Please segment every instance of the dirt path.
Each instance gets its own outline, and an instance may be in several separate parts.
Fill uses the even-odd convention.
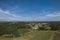
[[[52,34],[49,40],[53,40],[54,34],[53,30],[52,33]]]

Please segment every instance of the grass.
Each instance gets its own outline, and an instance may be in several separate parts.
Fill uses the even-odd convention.
[[[18,29],[19,34],[22,35],[23,35],[28,32],[28,29],[23,28],[19,28],[21,29]]]
[[[13,39],[16,40],[49,40],[49,39],[51,36],[52,32],[48,31],[38,31],[34,30],[36,31],[31,31],[28,33],[27,33],[21,37]]]
[[[10,37],[6,37],[0,36],[0,40],[12,40],[14,39]]]
[[[17,31],[19,32],[16,34],[20,34],[20,38],[22,35],[25,35],[23,34],[29,31],[26,29],[18,29]],[[7,36],[0,36],[0,40],[13,40],[13,37]]]
[[[55,32],[53,40],[60,40],[60,32]]]
[[[10,37],[6,37],[0,36],[0,40],[55,40],[60,40],[60,32],[57,31],[57,32],[52,31],[40,31],[34,30],[30,30],[30,32],[25,32],[28,30],[24,29],[26,30],[22,29],[21,28],[20,32],[23,31],[21,34],[24,33],[25,33],[25,34],[19,37],[15,38]],[[51,39],[51,38],[53,34],[53,38],[54,39]],[[53,32],[54,32],[54,36],[53,33]]]
[[[40,31],[42,32],[37,32],[33,39],[34,40],[48,40],[50,38],[51,34],[51,32]]]

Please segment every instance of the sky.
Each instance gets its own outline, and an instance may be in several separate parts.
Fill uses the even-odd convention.
[[[60,21],[60,0],[0,0],[0,21]]]

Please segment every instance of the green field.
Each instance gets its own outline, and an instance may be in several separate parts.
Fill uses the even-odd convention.
[[[53,32],[49,32],[41,31],[37,31],[35,32],[34,32],[30,34],[27,36],[29,40],[48,40],[50,37],[52,33]],[[29,37],[29,35],[30,35],[30,36]]]
[[[11,37],[6,37],[0,36],[0,40],[60,40],[60,32],[50,31],[43,31],[31,30],[32,31],[28,32],[21,36],[16,38],[14,37],[15,38]]]
[[[59,34],[54,31],[32,31],[28,33],[27,33],[21,37],[15,38],[12,39],[14,40],[60,40],[60,34]],[[58,35],[59,35],[59,36],[58,37]]]
[[[55,32],[53,40],[60,40],[60,32]]]
[[[12,40],[14,39],[10,37],[6,37],[0,36],[0,40]]]

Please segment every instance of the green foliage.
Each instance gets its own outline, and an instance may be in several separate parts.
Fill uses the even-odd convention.
[[[51,28],[51,30],[60,30],[60,23],[49,23],[49,24]]]
[[[2,22],[4,23],[0,23],[0,35],[7,34],[12,34],[17,37],[18,36],[20,36],[18,29],[23,28],[21,29],[25,28],[26,28],[26,27],[25,23],[19,23],[15,22],[17,23],[11,22]],[[22,31],[21,30],[21,32],[22,32]]]
[[[27,26],[25,25],[30,23],[28,22],[0,22],[0,35],[7,34],[13,34],[11,35],[18,37],[16,36],[20,36],[27,32],[28,32],[29,26]],[[52,31],[53,30],[60,30],[60,23],[47,23],[50,25]],[[38,30],[46,30],[46,29],[50,30],[50,28],[48,27],[46,28],[41,28]],[[32,23],[32,22],[31,21],[31,23]]]

